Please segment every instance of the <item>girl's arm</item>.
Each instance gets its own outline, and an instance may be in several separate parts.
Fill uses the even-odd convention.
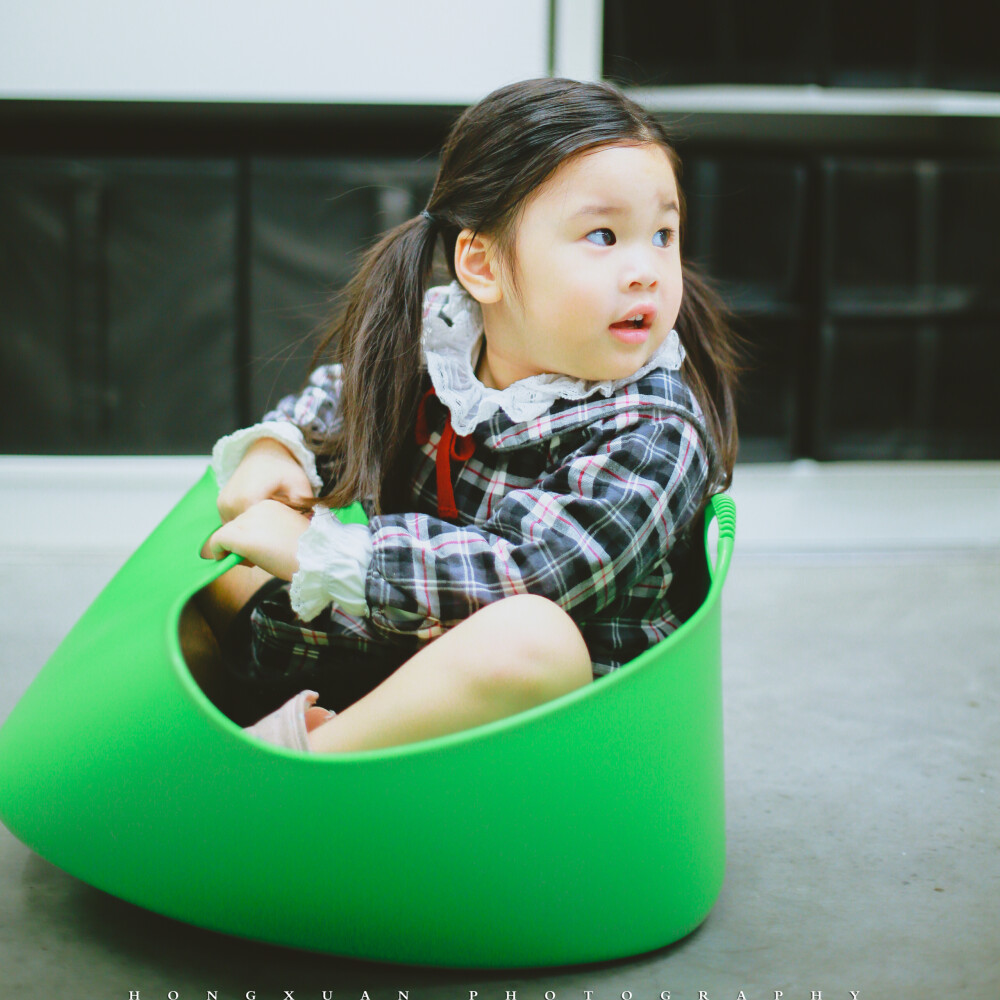
[[[339,365],[327,365],[314,370],[303,393],[286,397],[257,424],[224,437],[214,446],[212,463],[220,489],[219,509],[224,521],[231,520],[259,501],[269,498],[300,501],[314,496],[324,485],[317,469],[315,457],[307,443],[304,431],[321,439],[339,429],[339,408],[341,388],[341,370]]]
[[[312,480],[302,464],[284,444],[275,437],[261,436],[249,446],[235,470],[220,489],[217,504],[223,522],[229,522],[263,501],[269,499],[279,500],[284,503],[304,501],[314,496]]]
[[[297,552],[300,538],[309,526],[309,518],[277,500],[267,499],[255,504],[219,528],[209,539],[201,552],[204,557],[219,560],[231,552],[243,556],[248,564],[258,566],[273,576],[290,581],[299,567]]]
[[[662,412],[639,419],[623,431],[613,421],[589,427],[590,439],[534,487],[507,492],[483,526],[461,526],[424,514],[393,514],[373,518],[369,526],[373,549],[365,583],[373,624],[387,631],[432,638],[491,602],[516,594],[534,594],[549,598],[579,622],[595,614],[663,561],[676,536],[700,508],[712,468],[703,429],[682,416]]]

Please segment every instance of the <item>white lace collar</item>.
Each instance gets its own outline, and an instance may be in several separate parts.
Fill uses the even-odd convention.
[[[532,420],[544,413],[558,399],[580,400],[596,393],[608,396],[656,368],[679,369],[684,358],[684,351],[676,331],[672,330],[652,357],[632,375],[618,380],[589,381],[558,374],[535,375],[518,381],[502,390],[486,387],[475,375],[474,365],[478,357],[483,328],[481,308],[458,282],[429,289],[425,302],[422,343],[425,362],[437,395],[449,409],[453,428],[458,435],[469,434],[481,422],[490,418],[501,408],[515,423]]]

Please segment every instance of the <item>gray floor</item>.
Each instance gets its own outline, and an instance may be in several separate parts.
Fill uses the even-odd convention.
[[[137,990],[142,998],[240,998],[255,990],[257,1000],[317,998],[395,1000],[402,989],[414,1000],[465,1000],[476,990],[480,1000],[542,1000],[543,995],[590,1000],[678,998],[745,999],[837,998],[957,997],[994,1000],[1000,997],[1000,815],[997,781],[1000,744],[1000,566],[996,548],[874,551],[776,552],[751,545],[737,553],[725,596],[725,676],[729,853],[726,883],[716,907],[700,930],[673,947],[619,963],[534,972],[443,971],[369,964],[266,947],[199,931],[134,908],[81,884],[36,856],[0,826],[0,999],[86,997],[126,1000]],[[4,718],[62,635],[116,566],[120,555],[81,550],[68,560],[11,547],[0,551],[0,719]],[[53,705],[53,726],[72,728],[72,705]]]

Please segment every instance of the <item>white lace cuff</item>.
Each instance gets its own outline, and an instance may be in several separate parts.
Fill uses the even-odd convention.
[[[307,622],[319,615],[329,604],[334,603],[352,614],[368,616],[369,611],[365,598],[365,582],[372,555],[372,543],[368,526],[360,524],[345,525],[328,508],[317,508],[309,527],[300,538],[298,549],[299,570],[293,576],[289,593],[292,609],[300,619]]]
[[[212,454],[212,466],[220,490],[235,472],[250,446],[260,438],[271,438],[278,441],[288,449],[304,469],[315,491],[321,491],[323,484],[317,470],[314,453],[306,446],[302,431],[293,424],[283,421],[267,421],[242,429],[222,438],[215,444]]]

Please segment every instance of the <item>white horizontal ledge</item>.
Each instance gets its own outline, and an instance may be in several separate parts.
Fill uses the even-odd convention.
[[[703,85],[628,89],[629,95],[654,112],[674,113],[747,113],[754,114],[952,117],[1000,117],[1000,94],[944,90],[829,88],[814,85],[782,86]]]
[[[125,557],[132,552],[194,483],[203,475],[209,463],[209,457],[100,457],[0,456],[0,557],[23,559],[33,554],[49,559],[61,552],[69,556],[106,555]]]
[[[801,461],[786,464],[737,464],[732,493],[737,506],[737,553],[770,555],[979,551],[1000,553],[1000,462],[966,463],[821,463]],[[70,556],[128,556],[206,469],[208,457],[126,457],[102,458],[0,456],[0,560],[57,559],[61,553]]]
[[[732,492],[737,508],[737,550],[763,554],[939,552],[976,550],[994,552],[1000,560],[1000,462],[963,463],[959,462],[823,463],[805,460],[781,465],[737,465]]]

